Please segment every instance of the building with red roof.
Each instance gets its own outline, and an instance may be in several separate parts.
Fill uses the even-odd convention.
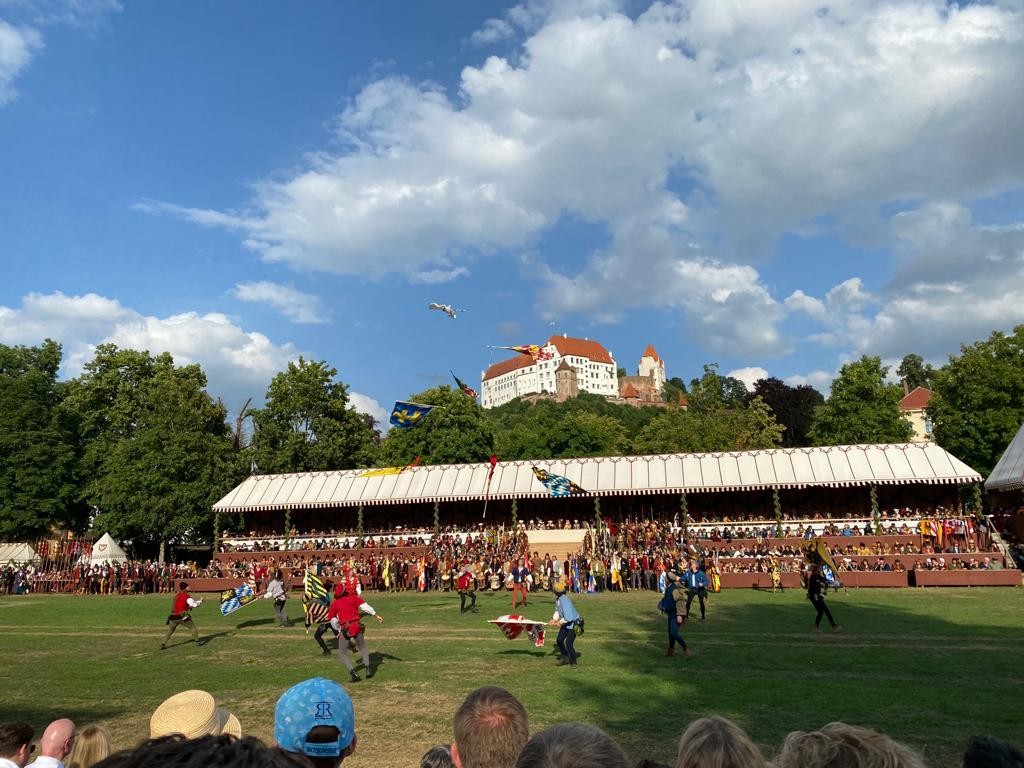
[[[920,386],[907,393],[900,402],[899,406],[904,416],[910,423],[914,431],[912,442],[927,442],[932,440],[931,421],[927,418],[926,409],[930,401],[932,393],[929,389]]]

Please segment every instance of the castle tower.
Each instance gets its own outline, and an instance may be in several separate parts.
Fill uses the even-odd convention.
[[[638,367],[638,375],[642,377],[647,377],[651,379],[655,390],[659,395],[663,392],[666,381],[665,364],[651,344],[648,344],[640,360]]]
[[[555,370],[555,378],[556,400],[560,402],[577,397],[578,393],[578,385],[577,374],[574,368],[573,369],[564,358]]]

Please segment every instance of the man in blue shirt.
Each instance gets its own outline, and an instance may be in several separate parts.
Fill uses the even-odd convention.
[[[524,566],[524,558],[519,558],[511,571],[513,583],[512,610],[515,611],[518,603],[518,598],[521,593],[522,597],[522,604],[525,608],[528,604],[527,600],[528,590],[528,577],[530,577],[530,570]]]
[[[560,666],[568,664],[573,668],[577,668],[577,656],[574,645],[577,624],[582,621],[571,600],[566,593],[566,584],[560,581],[555,584],[553,588],[557,596],[555,612],[549,625],[560,627],[556,642],[560,657],[556,663]]]
[[[703,571],[699,570],[698,564],[696,560],[692,560],[690,564],[690,569],[686,576],[687,599],[685,609],[685,614],[687,618],[689,617],[690,607],[694,597],[698,597],[701,616],[701,621],[705,621],[705,600],[707,592],[708,580],[706,575]]]
[[[685,656],[689,658],[690,654],[685,641],[679,633],[679,628],[684,620],[678,600],[682,594],[678,576],[674,571],[669,571],[666,576],[667,586],[658,607],[662,612],[667,614],[669,643],[665,656],[673,656],[677,642],[681,647]]]

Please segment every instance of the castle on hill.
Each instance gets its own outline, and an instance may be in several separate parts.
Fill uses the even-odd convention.
[[[489,366],[481,375],[481,405],[485,408],[497,407],[517,398],[533,400],[550,399],[560,402],[576,397],[581,391],[603,396],[610,401],[633,405],[664,405],[663,394],[666,378],[664,361],[649,343],[640,359],[636,376],[618,377],[616,360],[599,341],[575,338],[563,334],[552,336],[541,348],[552,356],[547,360],[532,360],[529,356],[520,354]]]

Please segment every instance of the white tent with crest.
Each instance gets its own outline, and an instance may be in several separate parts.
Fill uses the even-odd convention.
[[[102,537],[95,542],[92,547],[91,564],[98,565],[117,562],[121,563],[126,562],[128,558],[125,552],[115,540],[111,537],[109,533],[105,533]]]

